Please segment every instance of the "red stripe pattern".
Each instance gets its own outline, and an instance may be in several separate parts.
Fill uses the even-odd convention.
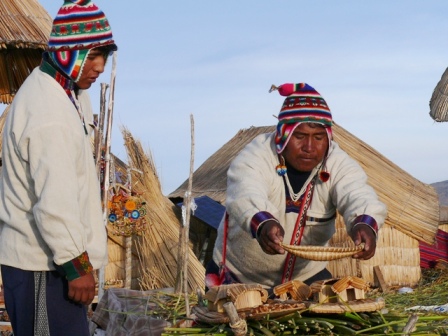
[[[439,229],[436,235],[436,240],[434,244],[430,245],[424,242],[419,242],[420,256],[420,266],[423,268],[434,268],[438,260],[448,261],[448,232]]]
[[[111,28],[105,14],[93,3],[89,0],[85,1],[77,1],[73,0],[65,2],[58,12],[54,20],[52,29],[48,43],[48,49],[52,51],[58,50],[60,51],[69,50],[90,49],[101,46],[114,44]]]

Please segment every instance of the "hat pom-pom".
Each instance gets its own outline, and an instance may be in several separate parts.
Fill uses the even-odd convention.
[[[285,175],[287,171],[287,167],[284,164],[280,163],[280,164],[276,166],[276,171],[279,176],[283,176]]]
[[[269,91],[270,92],[275,91],[273,90],[278,90],[279,94],[283,96],[289,96],[294,93],[303,88],[306,84],[302,83],[297,84],[291,83],[286,83],[279,86],[272,85]]]

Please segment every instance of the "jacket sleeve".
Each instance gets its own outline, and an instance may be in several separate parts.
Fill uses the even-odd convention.
[[[343,217],[349,234],[355,224],[365,224],[370,226],[376,233],[383,224],[387,214],[387,208],[385,204],[379,200],[375,191],[368,183],[368,177],[360,165],[346,153],[338,148],[333,158],[328,161],[332,162],[330,169],[332,184],[330,191],[332,200],[338,211]]]
[[[281,210],[272,202],[273,195],[284,195],[284,191],[280,186],[278,182],[279,177],[275,171],[275,156],[271,148],[271,137],[263,135],[247,145],[233,161],[229,168],[227,176],[227,189],[226,208],[231,218],[229,225],[236,223],[237,221],[244,231],[251,232],[253,237],[255,237],[258,225],[267,220],[277,218]]]

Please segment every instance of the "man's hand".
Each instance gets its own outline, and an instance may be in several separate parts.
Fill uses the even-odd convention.
[[[257,239],[263,251],[268,254],[283,254],[285,253],[284,249],[280,246],[280,242],[282,242],[284,237],[284,229],[280,224],[273,220],[270,220],[264,223],[263,223],[258,235]]]
[[[351,236],[356,246],[362,243],[366,243],[365,244],[364,250],[361,251],[352,256],[353,258],[366,260],[371,258],[374,256],[376,249],[376,236],[373,230],[367,225],[359,224],[352,229]]]
[[[93,273],[89,273],[81,277],[68,282],[68,298],[73,301],[85,305],[89,305],[93,301],[95,294],[95,281]]]

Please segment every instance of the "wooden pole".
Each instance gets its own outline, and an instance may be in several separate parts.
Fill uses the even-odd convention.
[[[189,240],[190,216],[192,200],[191,196],[192,192],[192,186],[194,167],[194,120],[193,115],[190,115],[191,127],[191,145],[190,168],[188,188],[184,198],[182,209],[182,214],[183,224],[180,230],[180,242],[178,252],[178,269],[175,290],[175,292],[180,294],[183,290],[185,296],[186,308],[186,312],[187,318],[190,314],[188,295],[188,252]]]
[[[125,256],[126,254],[125,261],[125,288],[130,289],[131,289],[132,279],[132,247],[133,239],[132,234],[129,236],[125,237]],[[131,171],[133,170],[141,174],[143,174],[143,172],[139,170],[132,168],[128,168],[127,171],[127,186],[132,196],[132,176]]]
[[[126,245],[125,254],[125,286],[126,290],[131,288],[132,276],[132,234],[126,237],[125,238],[125,247]],[[127,177],[128,187],[131,192],[132,192],[132,177],[131,170],[129,167],[127,170]],[[133,194],[131,193],[130,197]]]
[[[247,334],[247,322],[243,319],[240,318],[234,305],[232,302],[227,302],[223,304],[223,307],[227,314],[230,320],[229,325],[236,336],[243,336]]]
[[[117,52],[113,52],[113,57],[109,96],[107,116],[107,125],[105,141],[104,168],[104,172],[102,194],[102,198],[103,220],[105,226],[107,226],[107,215],[108,211],[107,204],[107,199],[110,181],[110,157],[111,137],[113,117],[114,94],[116,73],[116,64]],[[99,269],[98,282],[99,283],[98,290],[98,300],[100,300],[104,293],[105,273],[104,267]]]
[[[101,89],[100,94],[100,113],[98,123],[94,145],[94,151],[95,163],[98,177],[100,177],[101,168],[102,150],[104,143],[104,122],[106,110],[106,92],[109,87],[109,85],[105,83],[100,84]]]
[[[189,252],[188,254],[189,239],[190,219],[192,200],[192,187],[194,168],[194,147],[195,143],[194,138],[194,120],[193,115],[190,115],[191,129],[191,144],[190,167],[188,189],[185,202],[184,200],[185,212],[184,238],[185,256],[183,268],[183,272],[184,280],[183,279],[184,287],[184,291],[186,307],[186,316],[189,317],[190,313],[188,290],[188,272]]]
[[[106,220],[107,210],[107,195],[106,193],[109,188],[110,182],[110,172],[111,142],[111,138],[113,119],[114,93],[116,72],[116,52],[113,52],[113,59],[112,66],[111,81],[109,95],[108,107],[107,116],[107,125],[105,139],[105,150],[104,159],[105,163],[104,172],[104,190],[105,194],[103,198],[103,206],[105,218]]]

